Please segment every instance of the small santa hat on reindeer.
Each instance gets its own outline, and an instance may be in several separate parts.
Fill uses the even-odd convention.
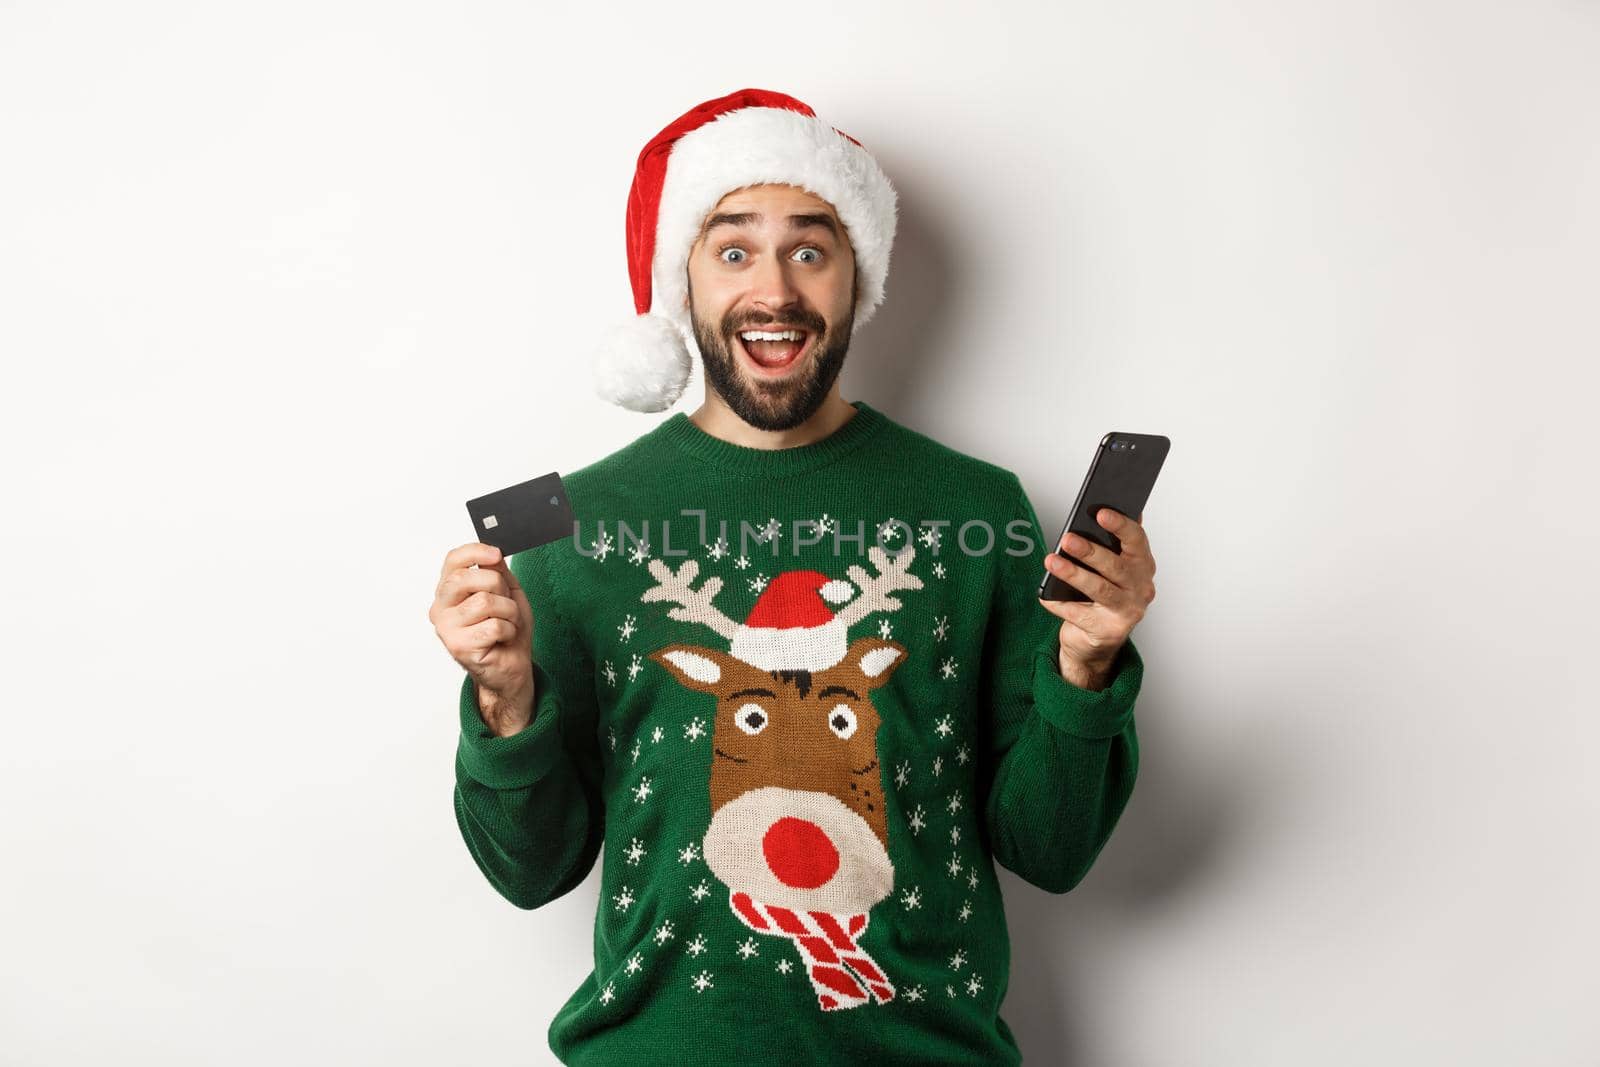
[[[795,184],[831,204],[847,232],[856,263],[858,293],[852,331],[869,321],[882,301],[896,225],[897,196],[886,175],[858,141],[817,118],[810,106],[784,93],[751,88],[703,103],[676,119],[647,143],[639,155],[627,205],[626,232],[628,266],[636,316],[607,332],[592,360],[595,388],[600,397],[635,412],[659,412],[671,406],[687,387],[691,368],[692,322],[687,300],[687,261],[706,216],[727,193],[756,184]]]
[[[795,670],[822,671],[842,661],[847,651],[847,622],[837,616],[829,605],[841,604],[856,594],[853,584],[813,570],[793,570],[780,574],[767,583],[748,616],[731,637],[730,654],[762,670]]]

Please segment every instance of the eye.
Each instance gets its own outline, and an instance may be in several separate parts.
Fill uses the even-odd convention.
[[[748,703],[741,706],[735,713],[735,721],[739,728],[748,734],[753,735],[757,734],[765,728],[768,722],[768,715],[760,705],[753,703]]]
[[[814,263],[820,260],[822,254],[819,249],[811,248],[804,248],[797,251],[796,256],[806,253],[812,253],[815,258],[803,262]]]
[[[729,247],[721,250],[718,254],[723,262],[732,263],[740,262],[743,260],[730,260],[726,258],[727,253],[736,253],[743,258],[745,253],[742,249],[734,247]]]
[[[841,739],[847,739],[853,735],[857,727],[857,718],[855,712],[847,705],[842,703],[837,705],[829,712],[828,719],[829,728]]]

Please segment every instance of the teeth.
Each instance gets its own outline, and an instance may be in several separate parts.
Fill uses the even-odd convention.
[[[758,331],[746,331],[739,334],[742,339],[747,341],[758,340],[776,341],[785,340],[792,340],[797,341],[802,339],[803,333],[797,330],[789,330],[780,332]]]

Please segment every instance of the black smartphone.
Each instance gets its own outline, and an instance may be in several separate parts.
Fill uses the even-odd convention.
[[[1064,551],[1059,544],[1070,530],[1116,554],[1121,550],[1120,540],[1099,524],[1095,516],[1100,508],[1109,508],[1141,522],[1143,510],[1170,447],[1170,440],[1166,436],[1113,432],[1105,435],[1100,442],[1063,529],[1056,541],[1056,553],[1096,574],[1100,573]],[[1085,601],[1091,598],[1046,570],[1037,592],[1041,599]]]

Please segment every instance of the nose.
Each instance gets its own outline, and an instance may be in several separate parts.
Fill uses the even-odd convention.
[[[797,299],[798,293],[790,273],[789,265],[777,256],[767,256],[750,273],[750,301],[775,312],[790,305]]]
[[[809,889],[821,886],[831,878],[839,867],[839,853],[824,831],[813,822],[787,815],[775,821],[763,836],[763,852],[770,870],[784,884],[795,887]]]

